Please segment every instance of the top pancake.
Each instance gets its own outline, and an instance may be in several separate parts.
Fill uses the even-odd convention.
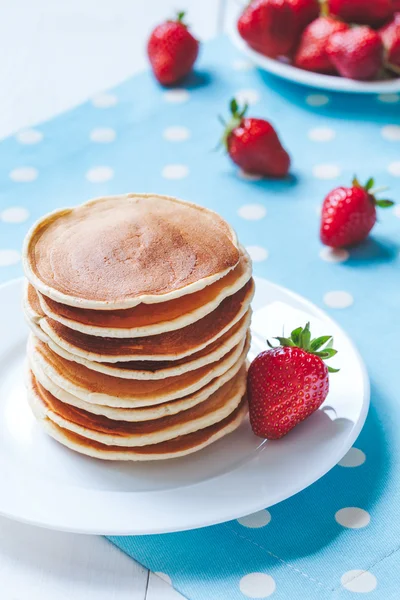
[[[77,208],[56,211],[37,222],[30,231],[25,241],[23,257],[25,273],[33,285],[43,294],[62,304],[84,308],[109,310],[133,307],[141,303],[165,302],[203,289],[228,273],[239,262],[239,249],[235,233],[219,215],[207,209],[166,196],[129,194],[93,200]]]
[[[241,247],[239,264],[226,275],[207,287],[192,294],[188,294],[183,297],[156,304],[141,304],[135,307],[121,310],[94,310],[64,305],[40,294],[39,298],[41,307],[46,316],[74,330],[94,336],[123,338],[147,336],[154,335],[183,328],[211,313],[225,298],[234,294],[244,286],[251,277],[252,266],[250,258],[245,250]],[[29,283],[28,296],[32,296],[35,292],[33,286]],[[35,304],[37,313],[37,298]]]

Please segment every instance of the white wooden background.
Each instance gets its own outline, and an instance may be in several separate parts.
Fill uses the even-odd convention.
[[[188,10],[188,20],[199,39],[207,40],[222,30],[226,12],[224,0],[2,0],[0,26],[0,138],[73,107],[98,92],[114,85],[146,67],[145,44],[148,33],[157,22],[181,9]],[[182,598],[171,586],[127,557],[104,538],[61,533],[39,529],[0,518],[0,600],[178,600]]]

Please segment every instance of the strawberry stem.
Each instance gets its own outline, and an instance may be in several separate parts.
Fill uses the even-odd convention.
[[[329,10],[328,1],[326,0],[319,0],[320,8],[320,16],[324,17],[328,17],[329,15]]]
[[[285,347],[298,347],[313,355],[317,356],[323,360],[328,360],[337,354],[336,350],[332,348],[333,342],[332,336],[321,336],[312,340],[310,328],[310,323],[308,322],[303,329],[301,326],[292,331],[290,337],[275,337],[274,339],[278,340],[280,346]],[[328,371],[332,373],[338,372],[338,370],[328,366]],[[268,346],[271,348],[275,348],[267,339]]]
[[[376,194],[387,190],[389,187],[385,186],[374,188],[375,182],[373,178],[369,178],[364,186],[361,185],[357,177],[353,176],[352,185],[360,188],[365,190],[368,194],[375,206],[382,208],[386,208],[394,205],[395,204],[392,200],[386,199],[382,199],[376,198]]]
[[[178,23],[182,25],[187,28],[187,25],[183,20],[185,16],[185,11],[178,11],[175,19],[169,19],[171,20],[168,22],[173,22]]]
[[[231,114],[231,118],[229,122],[224,124],[225,129],[222,137],[221,141],[225,148],[228,149],[228,139],[231,134],[236,128],[240,126],[241,122],[247,111],[249,105],[245,104],[241,109],[239,106],[235,98],[232,98],[229,104]],[[219,117],[220,122],[222,117]]]

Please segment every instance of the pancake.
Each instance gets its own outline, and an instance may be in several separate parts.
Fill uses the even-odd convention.
[[[113,338],[92,336],[70,329],[59,323],[47,317],[40,319],[40,325],[42,329],[54,343],[72,354],[97,362],[122,362],[136,360],[177,360],[191,355],[203,349],[219,338],[236,324],[244,315],[247,311],[254,293],[254,283],[252,278],[244,287],[235,294],[223,300],[213,312],[192,324],[182,329],[157,335],[134,338]]]
[[[40,395],[38,386],[33,386],[28,391],[28,400],[34,414],[46,432],[57,441],[72,450],[88,456],[104,460],[144,461],[168,459],[181,457],[199,451],[239,428],[247,413],[247,403],[244,397],[238,407],[230,415],[220,422],[190,434],[157,444],[133,448],[106,445],[73,433],[57,425],[45,416],[46,407]]]
[[[101,198],[90,201],[76,208],[56,211],[38,221],[31,229],[25,240],[23,252],[23,265],[27,278],[42,294],[60,303],[90,309],[126,309],[142,303],[165,302],[203,289],[228,273],[239,261],[239,250],[236,235],[229,225],[217,214],[205,208],[169,197],[146,194],[126,194],[128,195]]]
[[[120,379],[92,371],[81,365],[65,360],[50,350],[48,346],[31,335],[28,344],[28,358],[35,372],[43,372],[55,385],[86,402],[90,403],[122,408],[130,408],[147,407],[182,398],[199,390],[216,378],[224,374],[235,364],[244,362],[250,345],[250,334],[228,353],[222,360],[178,376],[162,380],[148,380],[144,381]]]
[[[180,360],[172,361],[133,361],[110,363],[95,362],[72,354],[62,348],[50,340],[39,326],[35,326],[39,331],[38,337],[47,344],[51,350],[67,360],[79,363],[94,371],[124,379],[151,380],[159,380],[183,374],[219,360],[223,357],[245,337],[251,321],[251,309],[226,333],[204,349]],[[31,328],[35,334],[34,326],[30,323]]]
[[[180,298],[157,304],[141,304],[133,308],[115,311],[107,310],[93,310],[67,306],[44,296],[39,293],[40,304],[45,315],[71,329],[95,336],[124,338],[154,335],[183,328],[202,318],[213,311],[225,298],[232,295],[241,289],[251,277],[251,261],[245,250],[241,249],[240,261],[236,267],[225,276],[204,289]]]
[[[96,415],[103,415],[110,419],[119,421],[138,422],[156,419],[175,414],[193,407],[206,400],[215,392],[227,382],[235,376],[243,366],[244,362],[238,361],[222,375],[213,379],[210,383],[206,385],[198,391],[179,400],[175,400],[152,406],[139,408],[122,408],[105,406],[87,402],[73,395],[59,387],[47,376],[38,363],[34,361],[30,361],[30,368],[37,382],[57,399],[62,402]]]
[[[23,309],[25,319],[33,334],[42,341],[46,343],[48,342],[49,338],[41,328],[39,324],[42,317],[44,316],[37,293],[31,285],[27,284],[24,288]]]
[[[111,420],[104,416],[99,416],[63,403],[58,400],[36,381],[31,372],[30,386],[37,388],[45,407],[45,416],[59,426],[84,437],[108,445],[128,447],[144,446],[159,443],[206,428],[228,417],[239,405],[246,389],[246,368],[244,365],[240,372],[202,403],[177,414],[164,417],[159,419],[137,423]]]

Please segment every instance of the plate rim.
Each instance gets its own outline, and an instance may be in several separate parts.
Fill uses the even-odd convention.
[[[264,501],[249,503],[252,507],[229,509],[229,504],[223,518],[212,518],[203,516],[190,524],[185,523],[180,526],[175,524],[172,528],[170,525],[141,528],[129,526],[119,527],[78,526],[58,524],[54,524],[50,518],[46,523],[37,517],[26,517],[11,511],[6,511],[0,506],[0,515],[21,522],[53,530],[75,533],[112,536],[135,535],[153,535],[191,530],[231,521],[275,505],[299,493],[317,481],[331,470],[343,457],[352,446],[362,430],[367,417],[370,404],[370,382],[365,364],[356,346],[349,336],[335,320],[327,313],[305,297],[285,287],[270,281],[262,277],[255,277],[256,285],[258,280],[263,282],[303,305],[309,312],[323,321],[331,322],[344,338],[354,354],[361,372],[363,396],[359,415],[346,440],[333,455],[332,459],[323,465],[316,476],[305,477],[301,486],[297,487],[295,492],[284,494],[266,505]],[[178,489],[184,494],[187,489],[204,485],[211,481],[228,476],[238,468],[233,468],[232,471]],[[4,288],[22,286],[23,278],[15,278],[0,285],[0,295]],[[105,493],[108,497],[113,495],[117,498],[121,491],[85,490],[89,495],[98,496]],[[136,492],[136,494],[170,494],[174,492],[174,488],[166,490],[146,492]],[[124,494],[135,494],[135,492],[124,492]]]
[[[347,93],[380,95],[400,93],[400,77],[386,81],[370,81],[366,82],[353,80],[342,77],[316,73],[309,71],[303,70],[290,64],[286,64],[275,59],[265,56],[249,47],[246,43],[240,36],[235,26],[236,20],[236,15],[229,27],[228,32],[229,37],[234,46],[249,57],[259,68],[280,78],[303,86],[332,92]]]

